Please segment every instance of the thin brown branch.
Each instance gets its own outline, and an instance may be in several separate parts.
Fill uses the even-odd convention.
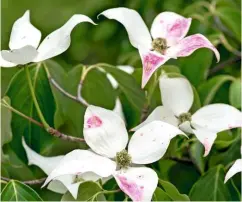
[[[141,119],[141,123],[146,120],[147,116],[148,116],[149,108],[148,104],[145,104],[142,110],[141,114],[141,118],[139,119]]]
[[[66,91],[51,77],[49,77],[49,80],[51,84],[65,96],[83,105],[87,107],[89,105],[80,95],[82,94],[80,93],[78,97],[74,96]],[[82,85],[80,83],[78,86],[79,91],[81,91],[81,89]]]
[[[47,179],[45,178],[41,178],[39,179],[24,181],[17,180],[18,181],[19,181],[27,185],[32,185],[41,184]],[[2,177],[1,175],[1,180],[8,182],[12,180],[14,180],[16,179],[11,179],[6,177]]]
[[[50,128],[48,132],[50,134],[54,136],[55,137],[57,137],[63,140],[73,142],[84,142],[86,141],[82,138],[75,137],[73,136],[69,136],[64,134],[57,130],[53,128]]]
[[[231,64],[235,63],[239,61],[241,61],[241,57],[240,56],[237,56],[233,57],[219,64],[210,70],[209,75],[210,76],[225,68],[227,66]]]
[[[81,99],[80,100],[81,96],[81,91],[79,95],[78,93],[78,96],[75,96],[69,93],[60,86],[54,78],[52,78],[48,69],[46,66],[44,66],[48,77],[50,83],[60,92],[65,96],[71,99],[76,102],[81,104],[86,107],[88,106],[88,104],[83,98]],[[79,86],[82,84],[79,84],[78,88],[79,89],[80,87]]]
[[[66,135],[55,129],[51,127],[50,127],[47,132],[52,135],[52,136],[57,137],[65,141],[76,142],[84,142],[86,141],[82,138],[75,137]],[[13,112],[14,112],[20,116],[26,119],[42,128],[44,128],[44,125],[41,123],[33,119],[33,118],[26,115],[21,112],[20,112],[12,107],[10,106],[4,105],[2,105],[6,107]]]
[[[173,160],[178,162],[187,163],[192,163],[191,159],[184,157],[180,158],[176,157],[170,157],[167,159]]]
[[[80,102],[85,106],[88,107],[89,105],[87,101],[83,98],[82,93],[81,95],[83,85],[83,81],[80,81],[79,85],[78,86],[78,94],[77,98],[79,101]]]

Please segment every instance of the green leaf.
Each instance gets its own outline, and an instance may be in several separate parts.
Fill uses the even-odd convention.
[[[12,131],[11,126],[12,112],[8,109],[2,105],[1,106],[1,115],[3,118],[1,120],[1,162],[8,162],[9,160],[9,159],[8,155],[5,155],[3,151],[3,146],[8,143],[12,141]],[[11,105],[9,97],[6,97],[6,96],[2,99],[2,103],[7,103],[5,104]]]
[[[214,144],[216,148],[217,149],[219,150],[224,149],[230,146],[235,140],[236,139],[230,130],[226,131],[223,131],[219,133],[218,134],[216,139],[214,143]]]
[[[172,200],[166,192],[162,189],[158,187],[157,187],[153,195],[153,197],[152,201],[170,201]]]
[[[204,152],[204,148],[202,144],[198,141],[195,142],[191,144],[189,152],[191,159],[195,165],[196,165],[199,170],[201,174],[203,174],[205,169],[205,159],[203,157]]]
[[[198,93],[199,93],[202,105],[206,105],[212,102],[216,94],[221,86],[226,82],[233,81],[234,79],[234,77],[226,75],[218,75],[199,85],[198,89]]]
[[[55,127],[62,130],[65,133],[75,136],[82,137],[82,136],[85,108],[82,104],[71,99],[62,94],[62,93],[51,84],[51,88],[53,93],[56,105],[56,110],[54,118]],[[88,74],[84,82],[82,92],[82,96],[86,99],[88,103],[110,109],[113,109],[115,104],[116,94],[105,74],[99,71],[93,70],[88,73]],[[77,91],[81,76],[83,65],[78,65],[74,67],[69,71],[65,71],[66,66],[62,65],[62,66],[56,62],[52,60],[45,61],[45,65],[48,69],[52,78],[67,92],[73,95],[73,96],[77,96]]]
[[[29,166],[27,166],[25,162],[20,158],[17,156],[15,151],[11,148],[9,144],[5,146],[5,152],[9,157],[9,162],[5,163],[2,163],[1,167],[6,171],[8,175],[3,175],[10,178],[22,180],[31,179],[35,179],[35,177]]]
[[[161,159],[158,163],[158,171],[157,171],[159,178],[161,178],[173,184],[181,193],[188,194],[190,190],[193,185],[198,179],[200,177],[200,173],[197,170],[193,164],[185,163],[167,159]],[[177,158],[180,159],[179,155]]]
[[[157,71],[161,70],[160,71],[164,70],[166,73],[180,73],[180,71],[179,67],[178,67],[174,65],[162,65],[162,67]]]
[[[19,69],[20,68],[16,67],[14,68],[1,68],[1,73],[0,71],[1,77],[1,96],[2,98],[5,94],[8,88],[12,78],[14,75],[15,74],[16,74]]]
[[[238,201],[241,199],[237,190],[235,190],[235,187],[228,187],[232,185],[228,184],[224,184],[224,182],[225,174],[223,166],[220,165],[216,167],[211,169],[195,183],[189,195],[190,199],[193,201],[233,201],[233,200]]]
[[[91,181],[88,181],[81,184],[80,185],[78,191],[78,193],[76,201],[84,201],[91,200],[97,193],[101,193],[102,191],[102,189],[99,184],[96,183]],[[71,201],[75,200],[70,193],[71,192],[66,192],[68,193],[64,194],[61,200],[62,201]]]
[[[54,116],[54,127],[60,130],[64,133],[74,136],[82,137],[83,123],[83,118],[85,107],[81,104],[76,102],[62,94],[62,93],[51,84],[50,84],[56,105],[56,110]],[[56,62],[52,60],[47,60],[44,64],[50,73],[51,77],[66,91],[71,94],[77,95],[77,86],[79,82],[82,70],[81,68],[76,68],[74,67],[73,71],[76,70],[74,75],[66,73],[62,66]]]
[[[231,105],[232,105],[237,108],[241,108],[241,80],[239,79],[235,79],[237,80],[233,81],[230,87],[229,92],[229,98]]]
[[[209,167],[211,167],[215,166],[219,164],[221,164],[225,166],[229,165],[230,163],[239,158],[241,158],[240,150],[241,142],[240,136],[240,132],[239,130],[236,138],[231,145],[226,151],[212,155],[209,160]]]
[[[12,127],[13,139],[10,144],[11,147],[15,152],[22,160],[26,159],[25,151],[22,146],[22,136],[24,136],[27,144],[33,149],[37,152],[43,155],[47,155],[51,153],[53,155],[57,155],[72,150],[69,146],[70,144],[52,136],[45,131],[44,129],[32,123],[16,114],[13,114],[12,119]],[[35,91],[36,96],[42,112],[47,122],[51,126],[53,126],[53,120],[55,109],[55,105],[54,100],[46,74],[42,64],[31,65],[30,72]],[[33,103],[25,73],[22,68],[13,78],[9,87],[7,93],[11,100],[11,104],[14,108],[28,116],[40,122]]]
[[[213,56],[213,52],[210,50],[204,49],[200,49],[195,52],[190,56],[182,58],[179,58],[177,62],[178,62],[178,66],[180,67],[182,74],[186,76],[189,81],[196,87],[202,82],[206,80],[208,74],[208,70],[212,63]]]
[[[193,86],[192,86],[194,97],[193,103],[190,110],[191,113],[196,113],[194,112],[201,108],[201,103],[199,95],[195,87]]]
[[[119,86],[120,90],[124,93],[126,97],[133,106],[138,109],[142,109],[144,105],[145,97],[144,93],[141,89],[139,85],[138,85],[133,77],[127,73],[117,68],[111,67],[104,67],[104,69],[108,72],[116,79],[119,84]]]
[[[165,191],[170,198],[175,201],[189,201],[189,197],[188,196],[184,194],[180,194],[176,187],[172,184],[170,182],[159,179],[159,183]]]
[[[241,16],[240,9],[229,7],[219,7],[216,11],[216,15],[220,17],[221,20],[224,25],[227,26],[228,30],[232,32],[238,41],[241,41]]]
[[[4,188],[2,192],[1,193],[1,201],[42,201],[42,200],[38,194],[30,187],[20,182],[15,180],[11,180]]]

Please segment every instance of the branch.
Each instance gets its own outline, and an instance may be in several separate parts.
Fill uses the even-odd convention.
[[[209,76],[210,76],[223,69],[227,66],[231,64],[235,63],[239,61],[241,61],[241,56],[236,56],[234,57],[229,59],[219,64],[213,68],[209,71]]]
[[[147,116],[148,116],[149,108],[148,104],[145,104],[143,108],[142,107],[141,115],[141,119],[140,117],[141,123],[146,120]]]
[[[173,160],[178,162],[187,163],[192,163],[192,160],[188,158],[184,157],[182,158],[174,157],[170,157],[167,159]]]
[[[79,102],[80,102],[87,107],[89,106],[88,102],[83,98],[81,94],[83,84],[83,80],[82,82],[81,80],[78,86],[78,94],[77,98]]]
[[[69,93],[62,88],[54,79],[55,78],[52,78],[47,67],[44,64],[44,67],[46,71],[49,81],[55,88],[65,96],[85,106],[86,108],[89,104],[82,98],[81,100],[81,97],[78,93],[78,96],[75,96]],[[79,89],[79,86],[78,87]]]
[[[48,127],[50,128],[46,131],[50,134],[55,137],[57,137],[65,141],[76,142],[84,142],[86,141],[82,138],[75,137],[66,135],[55,129],[51,127]],[[3,106],[7,108],[13,112],[14,112],[20,116],[26,119],[42,128],[45,128],[43,124],[26,115],[19,111],[9,105],[6,104],[8,103],[1,103]]]
[[[48,133],[54,136],[55,137],[57,137],[65,141],[76,142],[84,142],[86,141],[82,138],[75,137],[73,136],[69,136],[64,134],[57,130],[53,128],[50,128],[48,131]]]
[[[69,98],[77,102],[79,102],[79,99],[78,101],[77,97],[74,96],[63,89],[52,77],[49,77],[49,80],[52,85],[64,95]]]
[[[19,181],[27,185],[30,185],[41,184],[46,180],[46,176],[45,178],[42,178],[33,180],[23,181],[17,180],[18,181]],[[2,177],[1,175],[1,180],[8,182],[12,180],[14,180],[16,179],[11,179],[6,177]]]

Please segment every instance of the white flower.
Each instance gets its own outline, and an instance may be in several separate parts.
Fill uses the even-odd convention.
[[[70,34],[74,27],[78,24],[82,22],[87,22],[95,24],[90,18],[84,15],[78,14],[74,15],[60,28],[56,30],[47,36],[39,46],[41,36],[41,32],[30,23],[30,14],[27,10],[22,17],[15,21],[14,25],[13,25],[10,37],[9,46],[10,50],[2,50],[0,56],[0,67],[13,67],[19,64],[22,65],[26,64],[30,62],[39,62],[56,56],[62,53],[67,50],[70,45],[71,41]]]
[[[93,151],[79,150],[75,150],[66,155],[59,164],[49,175],[43,186],[49,183],[49,182],[62,176],[71,175],[94,175],[100,178],[106,177],[113,175],[122,191],[126,193],[133,201],[150,201],[155,190],[158,182],[157,174],[151,169],[140,165],[152,163],[160,159],[165,153],[169,145],[171,139],[178,134],[186,135],[176,127],[160,121],[155,121],[150,123],[136,131],[131,138],[128,147],[128,151],[125,150],[128,142],[128,134],[125,127],[124,120],[113,111],[94,106],[89,106],[85,112],[84,123],[84,137],[86,142]],[[137,164],[142,167],[131,167],[130,164]]]
[[[156,108],[145,121],[138,126],[133,129],[134,131],[138,129],[144,125],[150,122],[155,120],[159,120],[164,121],[178,127],[185,132],[190,133],[194,133],[198,140],[203,144],[205,148],[205,152],[204,156],[208,155],[215,140],[219,132],[230,129],[240,127],[242,126],[242,113],[238,110],[230,105],[224,104],[211,104],[203,107],[198,110],[192,115],[189,112],[193,102],[194,97],[193,92],[191,85],[187,79],[183,78],[169,78],[165,76],[162,76],[159,81],[162,100],[163,105]]]
[[[63,194],[67,192],[67,190],[76,198],[78,193],[78,189],[80,184],[85,181],[96,181],[101,178],[100,177],[94,173],[80,173],[77,175],[63,175],[58,177],[54,180],[49,183],[48,188],[51,191]],[[48,175],[60,164],[64,156],[63,155],[50,157],[42,156],[34,151],[30,148],[28,147],[23,138],[22,140],[23,146],[26,152],[29,164],[30,165],[35,165],[39,167]],[[76,153],[81,153],[83,154],[83,158],[85,158],[85,154],[90,154],[85,152],[87,151],[85,150],[76,150],[72,152],[73,156]],[[102,181],[103,185],[109,178],[104,178],[103,177]],[[96,160],[95,155],[91,160],[95,161]],[[93,165],[99,166],[94,161]]]
[[[242,159],[237,159],[235,162],[228,171],[225,177],[224,183],[225,183],[232,177],[237,173],[240,172],[242,172]],[[241,156],[242,154],[242,145],[241,147]]]
[[[128,33],[129,39],[132,45],[139,50],[143,65],[142,88],[144,87],[150,78],[157,68],[163,64],[171,58],[183,57],[191,55],[194,51],[200,48],[208,48],[215,52],[218,62],[220,58],[219,52],[205,36],[199,34],[192,35],[185,38],[191,24],[191,18],[184,18],[184,17],[172,12],[163,12],[158,15],[154,20],[151,29],[151,35],[147,27],[139,14],[134,10],[126,8],[113,8],[105,11],[100,14],[106,16],[107,18],[116,20],[123,24],[126,29]]]

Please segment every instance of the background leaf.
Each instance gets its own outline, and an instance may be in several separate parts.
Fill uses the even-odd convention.
[[[3,146],[7,143],[11,142],[12,138],[12,131],[11,126],[12,112],[8,109],[2,105],[1,106],[1,115],[5,118],[1,119],[1,162],[7,162],[9,161],[9,157],[3,153]],[[6,102],[7,104],[11,105],[10,99],[8,97],[4,97],[2,100],[2,102]]]
[[[211,66],[213,58],[213,52],[207,49],[200,49],[195,52],[190,56],[182,58],[179,58],[178,62],[178,66],[179,66],[183,75],[186,76],[189,81],[196,87],[202,82],[206,80],[209,68]]]
[[[157,187],[154,193],[153,197],[153,201],[170,201],[172,200],[166,192],[162,189],[158,187]]]
[[[202,105],[206,105],[212,103],[213,100],[220,87],[226,82],[233,81],[234,79],[233,77],[225,75],[220,75],[212,78],[201,84],[198,88],[198,93],[199,93],[202,104]]]
[[[241,30],[239,25],[241,25],[241,14],[239,9],[230,7],[224,7],[220,6],[216,11],[216,13],[220,18],[221,20],[234,35],[239,42],[241,39]]]
[[[170,198],[175,201],[189,201],[189,197],[188,196],[184,194],[180,194],[179,192],[174,185],[167,181],[166,181],[159,179],[159,183],[165,191]]]
[[[0,195],[1,197],[1,201],[42,201],[42,200],[38,194],[33,189],[26,185],[20,182],[15,180],[11,180],[4,188]]]
[[[89,181],[80,184],[78,191],[78,195],[76,201],[86,201],[91,200],[94,195],[102,191],[102,188],[97,183]],[[74,199],[75,200],[69,192],[68,192],[62,197],[61,201],[69,201]]]
[[[234,191],[235,187],[230,188],[227,186],[232,186],[230,185],[224,184],[224,178],[225,176],[224,169],[222,166],[218,166],[210,170],[195,183],[189,195],[190,199],[196,201],[227,201],[240,200],[239,192],[235,189]],[[232,193],[230,189],[234,190],[233,191]]]
[[[230,87],[229,94],[229,98],[231,105],[232,105],[237,108],[241,108],[241,80],[239,79],[235,79],[237,80],[233,81]]]

